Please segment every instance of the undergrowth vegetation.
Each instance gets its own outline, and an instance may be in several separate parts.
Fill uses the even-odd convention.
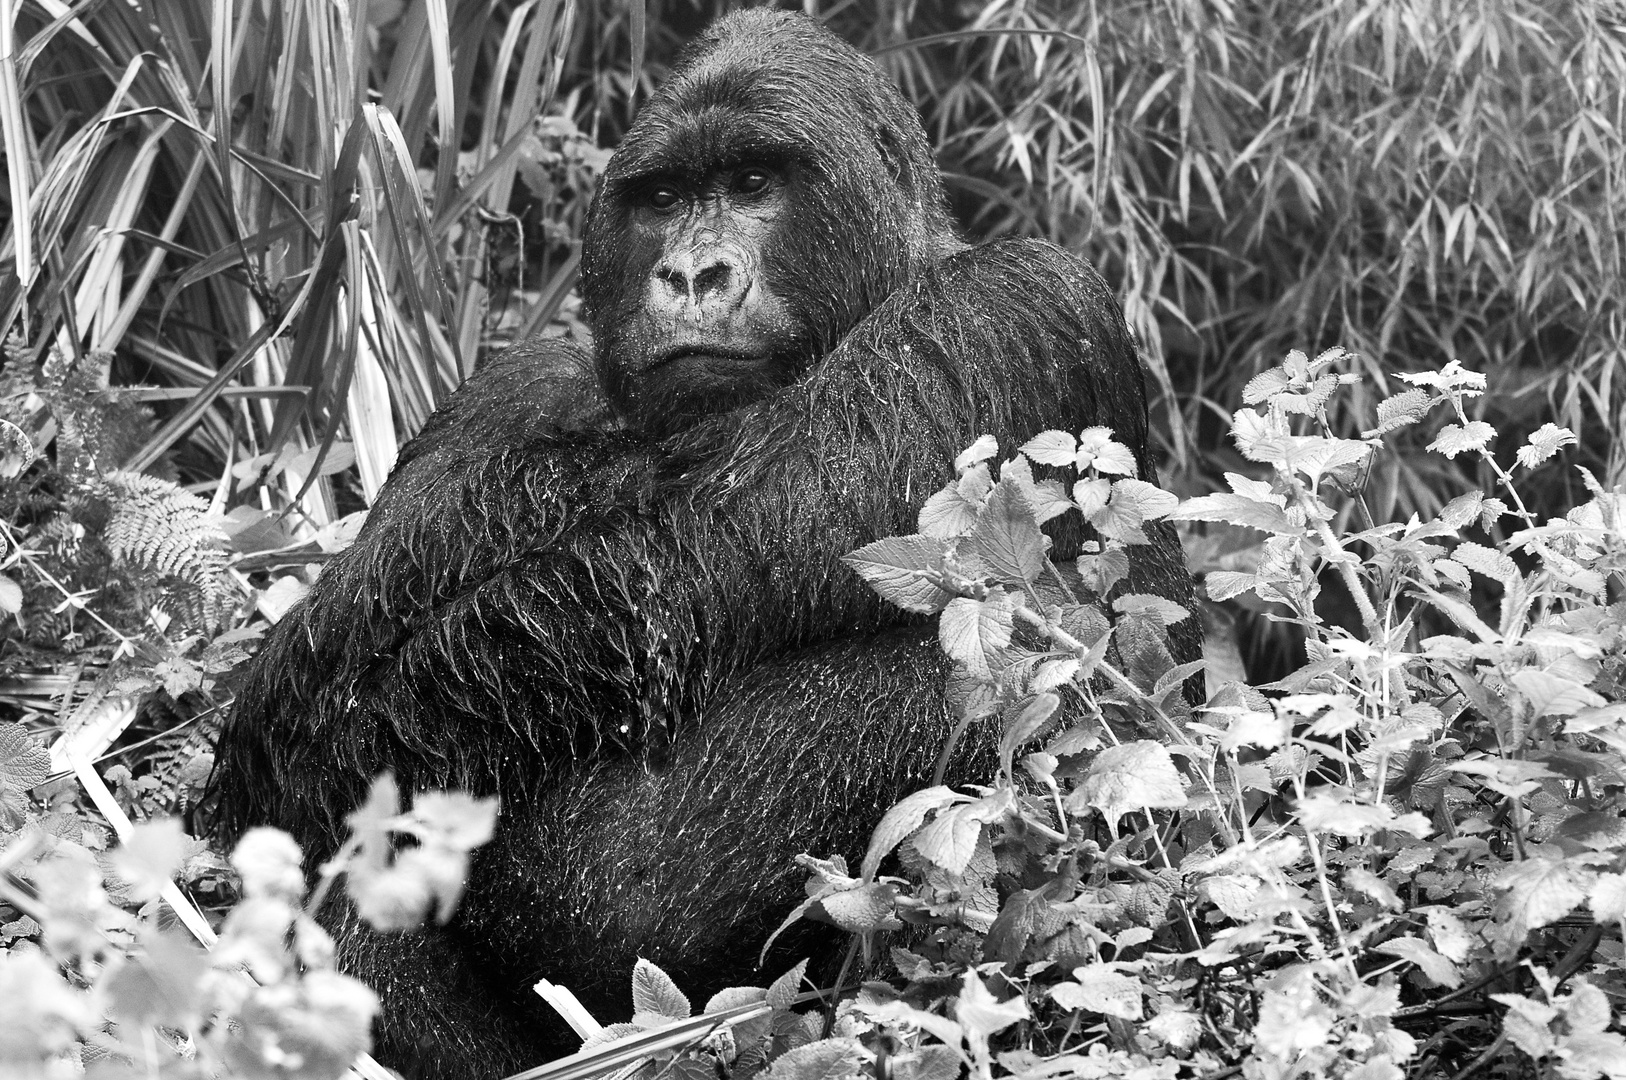
[[[1612,1027],[1626,988],[1626,497],[1582,473],[1591,498],[1558,519],[1528,510],[1522,481],[1576,441],[1569,430],[1549,425],[1510,451],[1466,411],[1485,379],[1454,361],[1381,402],[1362,440],[1328,434],[1327,405],[1359,378],[1337,348],[1312,359],[1299,351],[1249,383],[1231,438],[1256,475],[1227,474],[1228,491],[1182,500],[1133,476],[1132,455],[1103,428],[1042,433],[1004,459],[990,438],[960,455],[956,479],[922,507],[919,534],[879,540],[847,562],[892,603],[939,618],[941,642],[974,686],[957,705],[964,723],[1000,725],[998,772],[966,790],[930,786],[887,811],[855,871],[842,853],[808,853],[809,899],[787,917],[829,920],[852,933],[867,970],[888,974],[816,1013],[795,1013],[800,968],[771,986],[719,994],[696,1019],[679,987],[646,962],[633,975],[636,1021],[586,1032],[601,1073],[814,1077],[865,1074],[910,1076],[1295,1077],[1555,1076],[1575,1080],[1626,1075],[1626,1037]],[[329,969],[332,945],[308,917],[346,866],[360,911],[381,926],[407,927],[456,903],[464,851],[488,837],[495,806],[423,795],[416,817],[399,818],[387,783],[352,820],[358,832],[304,908],[297,850],[285,837],[255,832],[232,857],[244,889],[209,960],[158,919],[156,902],[190,846],[174,822],[144,825],[109,853],[105,832],[43,787],[51,757],[13,723],[0,728],[0,804],[6,809],[0,978],[32,1012],[5,1057],[49,1076],[90,1054],[109,1074],[333,1076],[364,1045],[371,995]],[[1251,592],[1306,635],[1308,663],[1263,687],[1211,678],[1206,704],[1194,710],[1183,688],[1201,665],[1174,666],[1162,641],[1166,625],[1196,615],[1155,596],[1113,595],[1144,522],[1160,518],[1262,532],[1247,569],[1207,575],[1211,602]],[[1500,479],[1495,490],[1465,492],[1432,517],[1375,523],[1363,507],[1362,482],[1393,432],[1423,423],[1439,455],[1476,454]],[[1049,562],[1041,523],[1082,513],[1102,540],[1073,565]],[[386,829],[409,829],[419,842],[390,861]],[[113,906],[98,884],[104,871],[122,883]],[[1069,477],[1035,479],[1035,464]],[[1339,527],[1348,504],[1363,522]]]
[[[892,601],[941,619],[944,645],[980,686],[960,706],[966,724],[1001,724],[1004,753],[983,787],[923,790],[887,815],[868,852],[808,853],[813,884],[798,917],[832,919],[886,977],[824,1012],[805,1010],[798,971],[693,1008],[657,969],[630,972],[641,1025],[600,1068],[657,1053],[642,1075],[951,1076],[1297,1077],[1626,1076],[1621,1029],[1626,852],[1626,567],[1623,213],[1626,209],[1626,35],[1614,0],[1430,0],[927,4],[812,5],[890,71],[921,110],[970,235],[1041,234],[1093,256],[1119,288],[1157,389],[1172,495],[1138,481],[1107,430],[1038,433],[1025,447],[972,446],[910,536],[855,552],[851,564]],[[227,860],[175,826],[195,809],[234,668],[356,528],[404,442],[489,349],[530,333],[581,334],[574,288],[583,212],[608,148],[711,3],[544,0],[0,0],[0,222],[0,1063],[7,1075],[332,1077],[364,1043],[371,995],[335,973],[286,841],[262,836]],[[343,863],[364,907],[392,926],[443,915],[489,808],[425,796],[403,817],[380,791]],[[1191,709],[1158,635],[1185,611],[1139,596],[1101,607],[1144,520],[1179,520],[1215,612],[1240,617],[1255,687],[1235,662],[1211,666],[1206,707]],[[1074,567],[1049,565],[1037,524],[1060,513],[1085,515],[1103,544]],[[423,854],[391,862],[378,837],[408,832]]]

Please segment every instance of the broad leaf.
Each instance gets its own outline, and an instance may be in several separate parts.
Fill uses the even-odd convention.
[[[881,539],[842,557],[842,561],[856,572],[886,600],[905,610],[923,614],[934,614],[942,610],[954,597],[921,576],[921,571],[941,570],[945,545],[944,541],[931,537],[916,535]]]
[[[1074,982],[1062,983],[1050,989],[1051,997],[1064,1008],[1091,1012],[1133,1021],[1141,1019],[1143,1014],[1142,985],[1139,979],[1123,974],[1113,964],[1095,963],[1073,969]]]
[[[990,677],[1001,652],[1010,642],[1014,620],[1014,610],[1021,600],[1017,595],[998,589],[981,601],[961,597],[951,600],[944,609],[940,619],[939,636],[945,651],[951,658],[963,664],[973,676]]]
[[[1440,453],[1449,458],[1454,458],[1458,453],[1483,451],[1496,434],[1493,426],[1482,421],[1474,421],[1464,426],[1449,424],[1441,428],[1435,439],[1426,449]]]
[[[1222,522],[1283,535],[1299,535],[1304,531],[1302,525],[1295,524],[1280,506],[1235,494],[1219,493],[1186,500],[1167,516],[1173,521],[1209,521]]]
[[[1523,945],[1529,932],[1557,921],[1586,900],[1589,890],[1596,880],[1596,874],[1579,862],[1536,851],[1523,860],[1509,865],[1498,876],[1494,885],[1503,892],[1493,907],[1493,944],[1499,959],[1511,958]]]
[[[904,840],[918,829],[929,813],[969,800],[968,796],[960,794],[945,786],[937,786],[913,793],[900,801],[887,811],[875,829],[861,867],[861,876],[866,880],[873,880],[883,859]]]
[[[978,516],[971,534],[978,553],[989,570],[1000,579],[1012,584],[1036,581],[1043,572],[1045,564],[1044,541],[1032,504],[1022,491],[1019,480],[1002,478],[994,487]]]
[[[678,988],[671,978],[655,964],[640,957],[635,964],[632,980],[632,996],[635,1014],[651,1014],[676,1019],[688,1018],[692,1010],[689,1000]]]
[[[1079,798],[1100,811],[1115,836],[1120,817],[1125,813],[1156,808],[1181,808],[1188,800],[1179,774],[1164,745],[1148,740],[1142,740],[1104,749],[1092,762],[1078,790],[1070,801]]]

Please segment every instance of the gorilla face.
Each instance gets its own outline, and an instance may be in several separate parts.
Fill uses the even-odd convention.
[[[745,403],[794,380],[808,351],[806,319],[791,309],[773,272],[775,238],[786,226],[792,171],[760,160],[699,171],[666,171],[622,182],[615,196],[624,207],[629,261],[643,272],[629,275],[628,298],[636,302],[611,334],[606,354],[614,356],[610,396],[618,411],[636,427],[656,433],[677,429],[695,416]]]
[[[796,380],[888,295],[958,245],[948,221],[937,170],[912,107],[873,64],[809,21],[750,11],[714,27],[681,62],[663,88],[645,107],[612,158],[590,213],[584,247],[582,291],[594,333],[599,378],[612,408],[628,426],[661,437],[698,418],[749,403]]]

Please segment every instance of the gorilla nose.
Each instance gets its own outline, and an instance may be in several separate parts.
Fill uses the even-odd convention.
[[[655,313],[697,319],[728,316],[743,303],[749,284],[749,276],[738,261],[713,251],[702,253],[685,253],[669,256],[655,268],[652,304]]]

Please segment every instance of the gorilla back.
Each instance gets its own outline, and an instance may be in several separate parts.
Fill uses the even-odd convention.
[[[884,604],[838,559],[878,537],[912,531],[918,504],[951,476],[955,453],[986,432],[1009,447],[1044,429],[1111,425],[1152,480],[1142,375],[1116,300],[1090,267],[1052,245],[1028,240],[966,248],[949,228],[939,179],[917,117],[873,64],[812,21],[752,10],[713,25],[645,108],[610,164],[588,220],[582,280],[596,351],[533,339],[472,376],[405,450],[358,539],[268,635],[221,741],[215,780],[223,838],[262,822],[291,830],[315,858],[331,854],[373,774],[389,767],[409,789],[456,785],[504,800],[496,839],[477,855],[462,909],[449,925],[409,936],[372,934],[341,909],[341,962],[384,996],[379,1056],[436,1076],[491,1074],[575,1047],[528,987],[540,976],[570,986],[602,1020],[624,1015],[632,960],[649,957],[693,994],[760,980],[755,951],[799,895],[795,853],[858,852],[886,806],[926,781],[949,725],[942,694],[948,669],[931,628]],[[1133,555],[1128,588],[1192,602],[1178,541],[1166,526]],[[813,934],[775,948],[774,969],[839,944]],[[1058,559],[1078,551],[1077,532],[1054,534]],[[1196,637],[1182,628],[1175,658],[1194,658]]]

